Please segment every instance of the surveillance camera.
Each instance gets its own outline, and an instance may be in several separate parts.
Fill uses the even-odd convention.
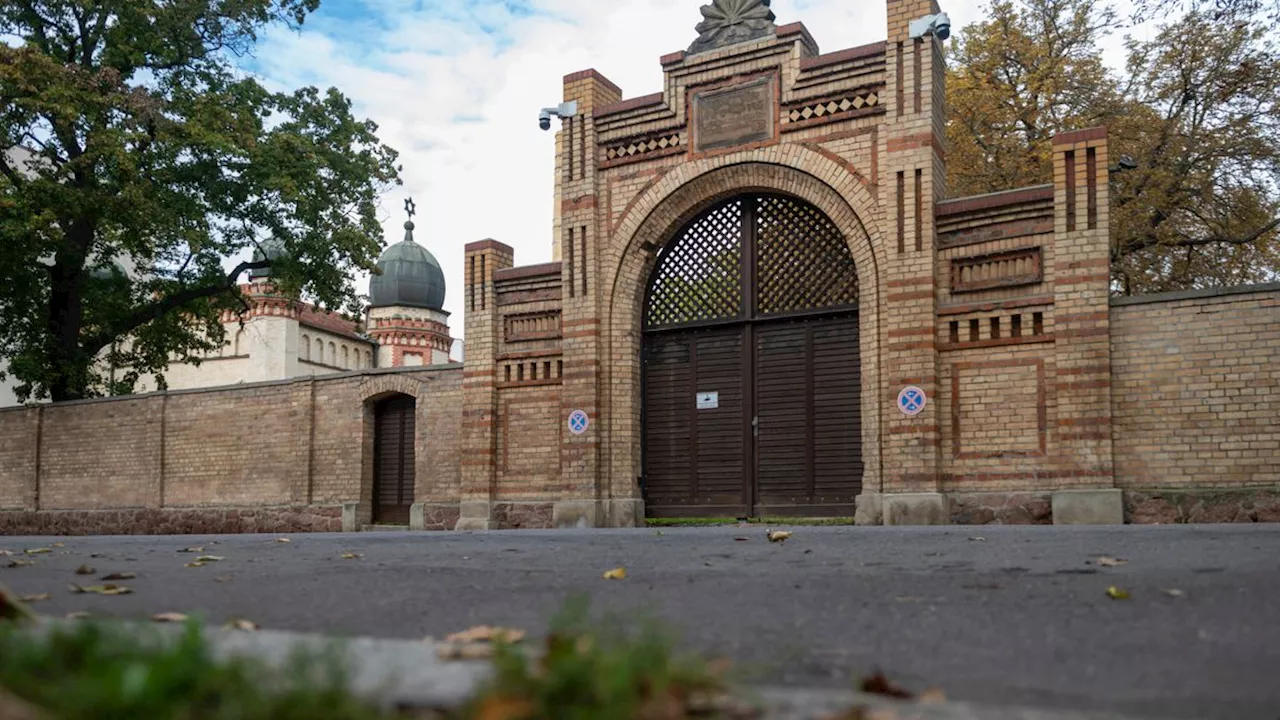
[[[567,119],[576,116],[577,112],[577,101],[562,103],[556,107],[542,109],[539,116],[539,125],[541,129],[545,131],[550,129],[552,116],[560,117],[562,119]]]
[[[951,25],[949,17],[945,12],[932,15],[928,15],[910,22],[909,27],[910,39],[917,39],[932,35],[940,40],[945,40],[949,38]]]

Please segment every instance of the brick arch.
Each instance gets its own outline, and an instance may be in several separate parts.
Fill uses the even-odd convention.
[[[803,148],[778,146],[680,165],[648,188],[630,205],[614,232],[604,260],[607,312],[604,333],[609,348],[604,385],[608,390],[601,409],[609,435],[604,449],[610,480],[609,497],[632,498],[640,496],[636,481],[641,469],[641,370],[639,362],[645,290],[660,248],[685,223],[717,200],[752,191],[774,191],[807,201],[826,214],[844,234],[857,267],[859,281],[862,370],[862,426],[865,470],[863,492],[879,492],[882,482],[880,439],[881,349],[885,344],[884,300],[886,248],[875,219],[879,214],[875,201],[864,184],[848,170],[823,155]]]
[[[420,400],[423,392],[423,382],[403,375],[391,374],[383,374],[363,378],[359,387],[360,396],[366,405],[370,405],[392,394],[404,394]]]

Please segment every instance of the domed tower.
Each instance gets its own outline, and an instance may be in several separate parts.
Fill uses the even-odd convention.
[[[405,224],[405,240],[388,248],[377,261],[378,273],[372,277],[370,285],[370,309],[368,315],[368,334],[378,342],[378,367],[423,366],[450,362],[450,349],[453,343],[448,326],[448,313],[443,310],[445,295],[445,278],[439,263],[428,250],[415,242],[413,235],[415,210],[412,200],[406,200],[406,210],[410,218]]]

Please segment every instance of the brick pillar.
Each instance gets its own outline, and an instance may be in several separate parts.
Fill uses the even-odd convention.
[[[886,324],[881,391],[884,522],[896,524],[934,524],[947,522],[948,513],[939,489],[941,407],[937,403],[939,370],[935,343],[936,279],[934,205],[945,196],[944,67],[939,40],[929,37],[913,41],[909,36],[909,21],[940,11],[934,0],[890,0],[888,7],[886,114],[881,139],[880,200],[883,210],[887,262],[883,276]],[[906,417],[897,407],[898,394],[909,385],[925,390],[930,400],[921,415]]]
[[[1110,308],[1109,304],[1110,270],[1108,153],[1106,128],[1095,128],[1057,135],[1054,139],[1055,226],[1053,279],[1054,303],[1051,331],[1055,339],[1057,419],[1054,438],[1067,475],[1060,480],[1058,486],[1090,489],[1054,493],[1054,523],[1099,522],[1123,522],[1121,494],[1115,487],[1111,426]],[[1083,501],[1086,513],[1075,512]]]
[[[621,100],[621,90],[593,69],[567,75],[564,79],[564,102],[577,101],[578,115],[565,121],[558,137],[557,179],[559,191],[556,223],[563,280],[562,313],[564,374],[562,379],[560,422],[565,423],[573,411],[584,410],[592,420],[588,431],[578,436],[565,429],[562,433],[560,460],[562,489],[554,513],[556,526],[596,526],[608,524],[608,482],[602,475],[601,449],[607,430],[600,421],[602,346],[600,335],[603,315],[599,263],[607,237],[604,222],[598,214],[597,161],[594,109]]]
[[[512,267],[514,254],[512,248],[493,239],[467,244],[464,258],[466,353],[463,386],[463,421],[460,508],[460,516],[456,530],[485,530],[494,528],[491,519],[491,496],[495,481],[497,400],[495,355],[499,338],[499,316],[493,279],[497,270]]]

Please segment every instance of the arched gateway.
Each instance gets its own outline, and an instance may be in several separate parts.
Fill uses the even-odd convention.
[[[643,375],[643,487],[647,511],[650,516],[709,515],[787,515],[852,514],[863,476],[857,273],[846,242],[836,225],[813,205],[788,195],[752,193],[725,199],[704,210],[665,244],[650,278],[644,312]]]

